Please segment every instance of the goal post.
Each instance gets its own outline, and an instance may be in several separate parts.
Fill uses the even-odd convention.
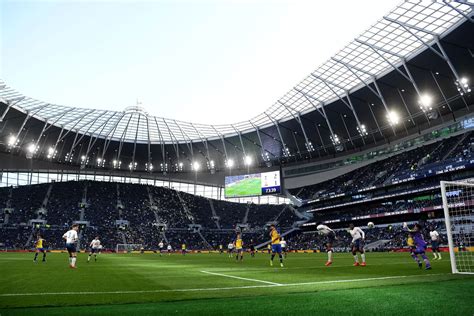
[[[474,247],[473,243],[474,239],[474,183],[459,181],[441,181],[440,183],[443,206],[445,218],[446,230],[449,248],[452,273],[470,274],[474,274]]]
[[[116,253],[128,253],[134,251],[140,251],[142,248],[142,244],[116,244]]]

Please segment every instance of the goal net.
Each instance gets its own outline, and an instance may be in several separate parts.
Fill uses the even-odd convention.
[[[116,247],[116,253],[129,253],[133,251],[140,251],[142,248],[142,244],[117,244]]]
[[[442,181],[440,182],[445,217],[447,238],[448,240],[452,272],[455,273],[461,273],[474,274],[474,254],[473,256],[474,247],[474,183],[464,182],[454,182]]]

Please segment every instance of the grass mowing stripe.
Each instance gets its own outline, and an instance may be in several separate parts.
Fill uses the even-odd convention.
[[[237,279],[242,280],[250,281],[254,282],[258,282],[268,284],[277,286],[281,286],[283,284],[268,281],[253,279],[249,278],[245,278],[236,276],[228,275],[219,273],[204,271],[199,271],[206,274],[207,274],[224,277]]]
[[[308,282],[283,284],[278,283],[268,282],[274,284],[258,285],[250,286],[228,287],[204,288],[175,289],[159,290],[153,290],[121,291],[107,291],[99,292],[101,291],[75,292],[51,292],[29,293],[8,293],[0,294],[0,297],[10,297],[33,296],[39,296],[56,295],[60,296],[69,295],[89,295],[112,294],[132,294],[155,293],[187,292],[210,291],[235,290],[244,289],[278,287],[291,287],[311,285],[325,284],[346,283],[357,282],[372,281],[403,278],[415,277],[426,277],[451,274],[449,273],[442,273],[438,274],[418,275],[387,276],[385,277],[365,278],[351,279]],[[263,283],[268,281],[259,281]],[[251,278],[246,280],[252,280]]]

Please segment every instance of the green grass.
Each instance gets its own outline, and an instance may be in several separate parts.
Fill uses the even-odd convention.
[[[229,197],[250,196],[261,195],[261,178],[248,178],[250,179],[245,179],[235,183],[232,185],[225,188],[225,197]]]
[[[78,270],[68,269],[67,254],[48,254],[48,263],[32,263],[32,254],[12,253],[0,253],[0,315],[48,314],[55,315],[124,315],[165,313],[222,314],[239,315],[252,313],[269,314],[321,313],[326,314],[344,313],[349,314],[439,314],[473,315],[474,311],[473,276],[451,275],[447,256],[441,261],[434,261],[432,271],[419,270],[407,253],[368,253],[368,267],[351,267],[353,258],[348,254],[336,254],[334,265],[328,268],[324,266],[325,254],[290,254],[285,263],[285,268],[269,267],[267,254],[258,254],[256,258],[245,257],[244,262],[238,263],[224,255],[208,254],[173,255],[160,257],[155,254],[101,255],[98,262],[86,264],[86,254],[79,254]],[[75,292],[68,296],[54,293]],[[201,271],[216,273],[225,275],[208,274]]]

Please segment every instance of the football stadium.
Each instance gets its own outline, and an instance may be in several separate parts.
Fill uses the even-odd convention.
[[[474,315],[474,93],[474,1],[445,1],[313,1],[267,0],[245,1],[22,1],[0,0],[0,315],[314,315]]]

